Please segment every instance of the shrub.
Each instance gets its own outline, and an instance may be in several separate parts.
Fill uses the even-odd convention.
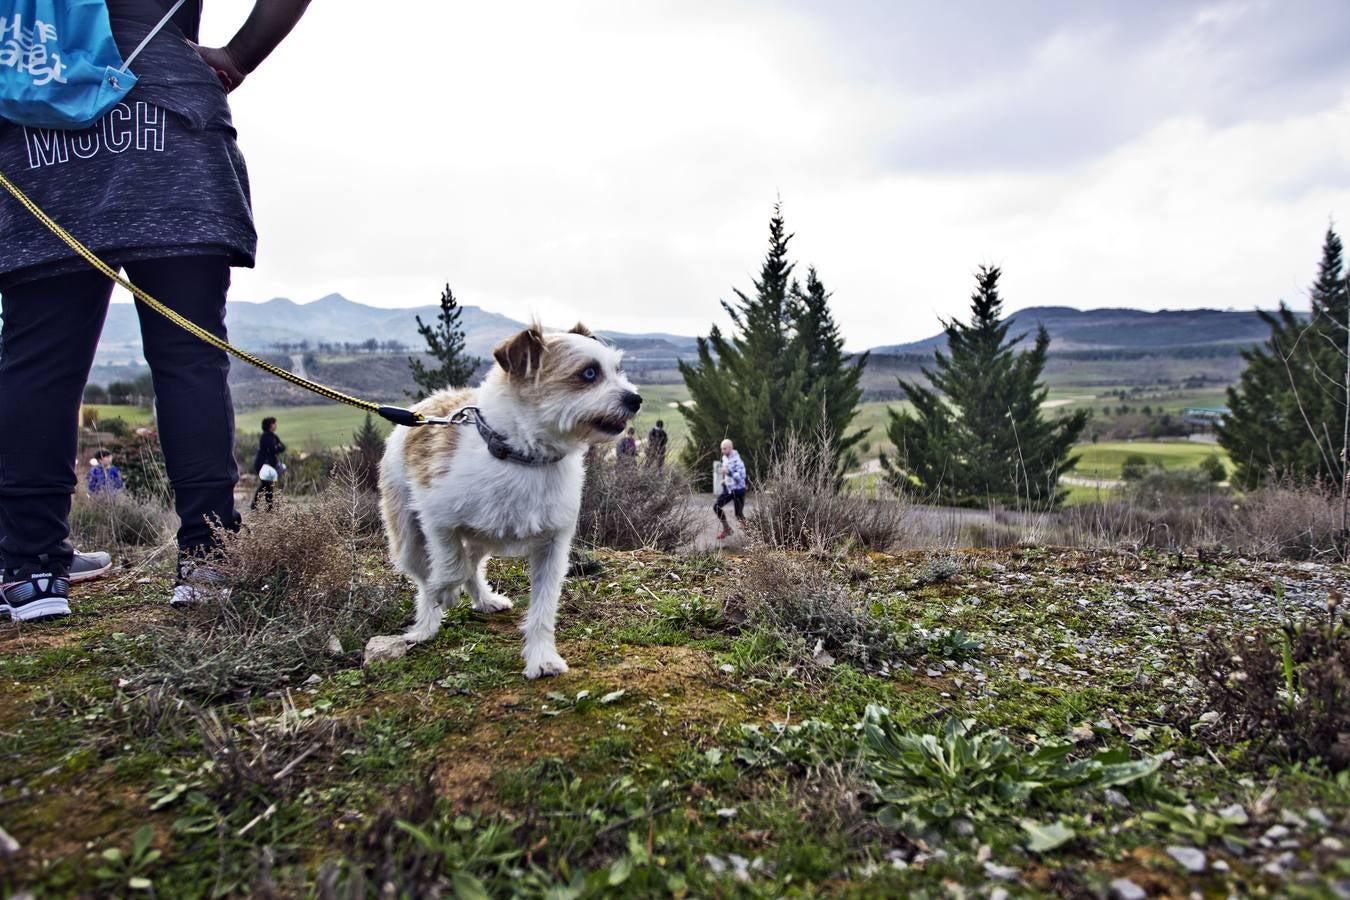
[[[1321,557],[1346,558],[1346,536],[1340,529],[1339,500],[1314,486],[1289,483],[1274,483],[1248,494],[1238,505],[1226,543],[1242,553],[1267,558],[1294,558],[1305,559]]]
[[[1226,636],[1210,631],[1197,659],[1197,672],[1202,686],[1206,710],[1220,714],[1214,726],[1225,743],[1248,741],[1248,753],[1257,761],[1305,761],[1318,757],[1335,770],[1350,768],[1350,617],[1344,615],[1331,624],[1288,625],[1278,629],[1269,628],[1242,635]],[[1335,615],[1336,602],[1329,603]]]
[[[1210,481],[1217,484],[1227,480],[1228,476],[1227,468],[1219,454],[1215,453],[1204,458],[1201,462],[1199,468]]]
[[[859,597],[818,564],[776,551],[757,552],[741,560],[724,593],[725,620],[732,626],[761,628],[781,640],[791,653],[803,659],[811,659],[817,646],[836,659],[872,669],[895,661],[903,654],[898,636],[884,620],[872,614]]]
[[[92,496],[78,492],[73,500],[70,517],[71,537],[76,546],[92,549],[108,549],[157,546],[167,542],[173,534],[176,524],[175,516],[161,503],[144,500],[125,494],[101,494]]]
[[[597,452],[587,457],[585,481],[577,532],[580,539],[593,545],[623,550],[646,548],[673,551],[686,548],[698,532],[697,509],[692,503],[691,484],[687,472],[678,466],[650,467],[635,463],[602,460]]]
[[[137,499],[166,505],[172,493],[160,443],[157,433],[150,429],[142,428],[110,443],[108,449],[114,453],[116,463],[122,475],[126,492]]]
[[[341,470],[328,490],[306,505],[280,502],[272,515],[260,517],[239,533],[221,532],[222,548],[210,564],[225,577],[231,592],[226,600],[204,603],[152,632],[152,660],[135,680],[167,683],[181,693],[208,699],[266,689],[335,664],[329,643],[335,638],[344,649],[353,649],[383,628],[392,630],[397,624],[392,602],[393,590],[366,570],[364,554],[375,550],[362,536],[363,494],[350,470]]]
[[[907,531],[904,506],[880,487],[872,496],[845,491],[837,472],[837,462],[827,438],[821,437],[812,443],[793,437],[768,469],[768,476],[757,492],[749,520],[750,531],[759,541],[771,548],[806,550],[825,554],[849,543],[867,549],[886,550],[897,544]]]
[[[1150,465],[1146,457],[1141,454],[1134,453],[1126,456],[1121,466],[1121,478],[1126,481],[1133,481],[1143,478],[1149,471]]]

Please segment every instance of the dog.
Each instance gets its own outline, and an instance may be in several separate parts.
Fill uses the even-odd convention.
[[[490,556],[528,557],[531,583],[530,602],[523,622],[525,677],[532,679],[568,671],[555,645],[556,613],[578,518],[585,474],[583,457],[590,447],[616,439],[636,414],[643,400],[620,368],[622,352],[603,343],[581,324],[566,333],[546,333],[536,324],[496,346],[493,366],[477,389],[442,390],[413,407],[427,417],[455,418],[456,423],[393,428],[381,464],[381,507],[391,558],[417,585],[415,621],[403,636],[410,644],[430,640],[439,630],[443,613],[465,588],[477,612],[494,613],[512,609],[512,600],[495,592],[485,578]]]

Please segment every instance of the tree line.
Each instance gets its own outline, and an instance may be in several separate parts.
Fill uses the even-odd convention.
[[[1052,508],[1064,502],[1061,480],[1077,463],[1072,451],[1088,422],[1088,410],[1046,415],[1044,374],[1051,340],[1043,325],[1030,334],[1011,334],[999,286],[1002,270],[994,266],[978,267],[968,321],[942,321],[946,343],[921,370],[926,382],[896,379],[908,406],[889,410],[886,431],[895,451],[879,455],[884,478],[899,491],[944,504],[978,506],[994,503]],[[733,326],[728,334],[716,325],[698,339],[696,359],[678,363],[691,400],[678,408],[691,433],[682,460],[698,477],[705,477],[723,439],[730,438],[740,449],[753,478],[762,477],[790,442],[827,436],[827,454],[839,473],[854,467],[868,430],[851,430],[859,409],[868,354],[848,354],[830,307],[831,293],[814,265],[799,280],[781,203],[770,216],[768,248],[750,290],[733,289],[733,299],[720,301]],[[1247,365],[1238,384],[1228,389],[1229,414],[1219,429],[1219,443],[1231,454],[1241,486],[1254,487],[1273,479],[1312,481],[1341,492],[1343,505],[1350,512],[1350,304],[1342,242],[1329,228],[1307,317],[1282,304],[1276,313],[1260,313],[1272,333],[1262,345],[1241,351]],[[419,398],[439,388],[467,384],[480,362],[466,353],[458,303],[447,284],[436,322],[416,321],[432,363],[409,359]],[[1143,350],[1111,353],[1107,358],[1147,356]]]

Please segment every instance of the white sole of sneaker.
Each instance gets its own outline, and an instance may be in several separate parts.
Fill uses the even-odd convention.
[[[71,612],[68,601],[58,597],[51,597],[32,601],[19,607],[5,606],[12,621],[31,621],[48,618],[69,616]]]
[[[78,583],[95,579],[103,576],[110,572],[113,567],[111,561],[100,569],[82,572],[78,574],[72,573],[69,579],[71,583]]]

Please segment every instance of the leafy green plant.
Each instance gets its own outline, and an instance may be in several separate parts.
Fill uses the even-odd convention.
[[[1234,828],[1246,825],[1249,820],[1245,812],[1240,806],[1215,813],[1198,809],[1192,804],[1181,806],[1159,803],[1156,809],[1144,812],[1141,817],[1146,821],[1158,824],[1200,846],[1204,846],[1214,839],[1221,839],[1230,844],[1244,845],[1248,842],[1230,833]]]
[[[748,766],[765,766],[780,765],[804,770],[822,763],[828,754],[828,743],[836,732],[832,724],[816,719],[809,719],[795,725],[774,722],[766,729],[752,723],[741,725],[742,742],[735,751],[735,759]]]
[[[140,827],[134,834],[130,853],[114,846],[103,850],[101,854],[104,863],[95,870],[94,874],[109,891],[127,890],[132,891],[153,891],[153,881],[147,874],[161,856],[161,850],[150,848],[155,834],[153,827],[147,824]]]
[[[879,815],[883,824],[912,831],[945,830],[958,818],[968,819],[978,827],[1033,809],[1052,811],[1062,807],[1078,792],[1128,784],[1153,774],[1161,763],[1157,757],[1132,760],[1124,749],[1106,750],[1085,758],[1071,759],[1072,743],[1047,743],[1031,751],[1021,749],[996,730],[975,731],[973,720],[948,719],[936,734],[900,730],[884,707],[870,705],[862,725],[864,761],[882,805]],[[1037,845],[1051,845],[1062,833],[1041,834],[1027,828]]]

